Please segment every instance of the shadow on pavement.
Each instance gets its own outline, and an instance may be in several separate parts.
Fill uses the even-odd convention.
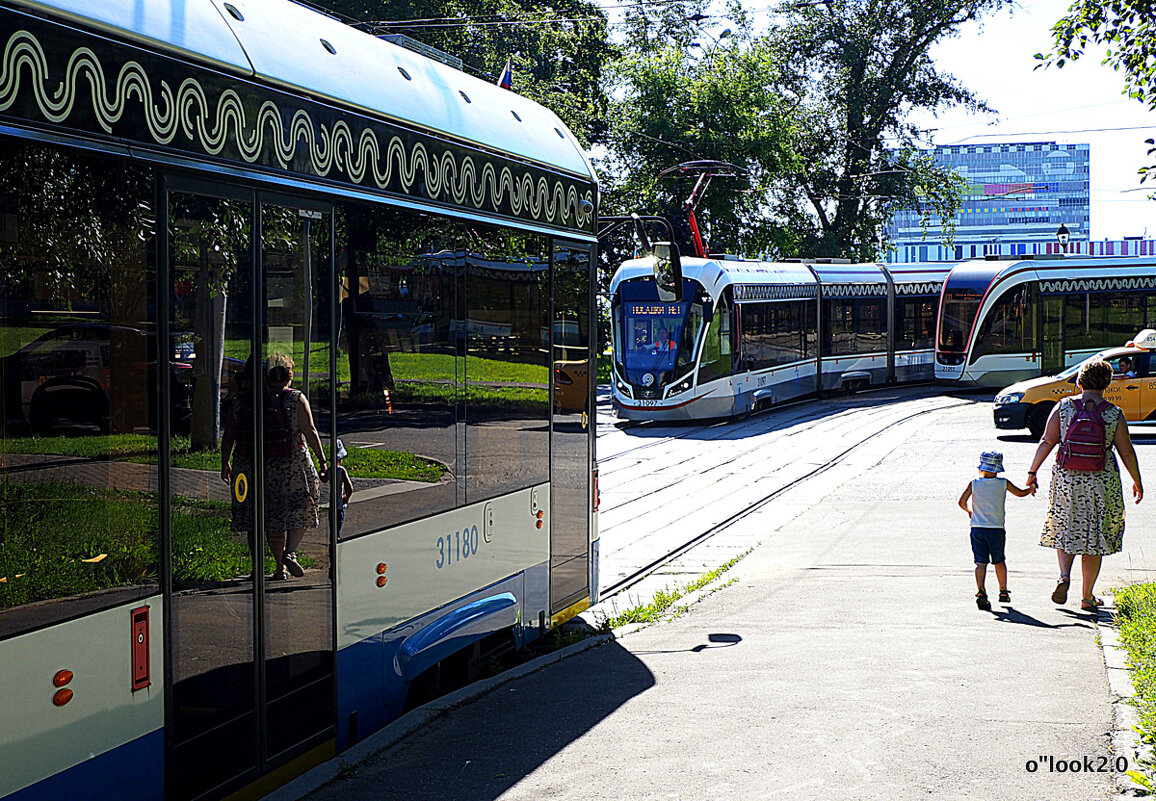
[[[1090,628],[1086,621],[1080,620],[1059,624],[1048,624],[1036,618],[1021,612],[1010,606],[1006,606],[1003,610],[992,609],[992,614],[998,621],[1044,628],[1054,629],[1071,627]]]
[[[435,719],[425,728],[392,745],[309,796],[309,801],[332,799],[388,799],[392,801],[485,801],[496,799],[624,705],[655,685],[655,677],[644,664],[612,640],[497,688]],[[573,788],[559,787],[559,797],[581,797]]]
[[[699,644],[687,649],[632,651],[636,655],[644,655],[678,653],[699,653],[711,649],[728,647],[739,644],[742,640],[741,635],[725,633],[713,633],[708,636],[708,642]]]

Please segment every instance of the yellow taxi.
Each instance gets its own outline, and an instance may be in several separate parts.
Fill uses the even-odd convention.
[[[1156,329],[1145,329],[1124,346],[1105,350],[1088,359],[1103,359],[1113,366],[1113,380],[1104,393],[1104,398],[1119,407],[1128,422],[1139,422],[1156,416],[1156,376],[1150,373],[1151,354],[1156,350]],[[1075,381],[1081,362],[1054,376],[1045,376],[1018,382],[1004,389],[995,397],[994,418],[996,427],[1002,429],[1028,429],[1035,438],[1041,435],[1053,407],[1062,398],[1081,393]]]
[[[588,406],[589,386],[588,382],[589,364],[588,360],[574,361],[560,361],[554,361],[554,403],[556,410],[561,413],[587,411]]]

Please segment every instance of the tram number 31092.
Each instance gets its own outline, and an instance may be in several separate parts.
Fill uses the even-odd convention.
[[[477,524],[468,528],[456,531],[452,534],[448,533],[438,538],[436,544],[437,551],[436,566],[439,569],[469,558],[473,555],[477,554],[479,546],[479,530]]]

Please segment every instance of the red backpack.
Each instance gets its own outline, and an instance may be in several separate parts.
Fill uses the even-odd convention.
[[[1078,404],[1075,415],[1069,425],[1057,455],[1057,465],[1068,470],[1085,471],[1102,471],[1105,467],[1107,445],[1106,440],[1106,427],[1101,413],[1110,406],[1109,401],[1103,401],[1098,405],[1090,402]]]

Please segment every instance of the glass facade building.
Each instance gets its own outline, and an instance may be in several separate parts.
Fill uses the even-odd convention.
[[[1048,142],[937,146],[931,154],[937,163],[952,167],[966,182],[962,203],[955,220],[955,235],[950,245],[946,244],[937,217],[930,220],[926,232],[921,228],[919,213],[914,209],[901,209],[895,214],[888,232],[893,247],[887,261],[908,262],[969,259],[994,254],[1016,255],[1045,252],[1048,245],[1056,243],[1056,233],[1062,223],[1069,230],[1071,243],[1088,243],[1090,236],[1089,187],[1089,145]]]

